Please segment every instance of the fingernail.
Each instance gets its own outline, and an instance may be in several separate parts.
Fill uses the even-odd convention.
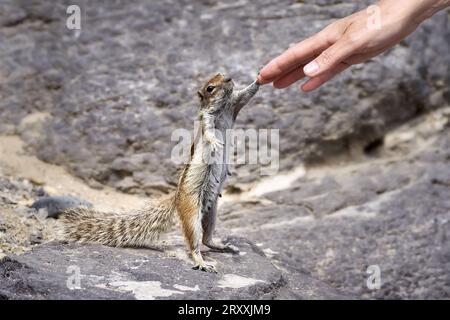
[[[313,74],[319,69],[319,65],[314,61],[311,62],[305,66],[304,66],[303,70],[305,74],[310,75],[308,74]]]
[[[258,84],[262,84],[261,85],[266,83],[266,81],[259,75],[258,75],[256,80]]]

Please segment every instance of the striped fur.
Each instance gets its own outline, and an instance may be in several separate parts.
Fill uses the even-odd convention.
[[[201,240],[208,247],[218,250],[225,250],[229,248],[212,243],[212,235],[215,224],[217,199],[223,187],[227,175],[228,169],[226,162],[212,163],[207,161],[211,155],[211,149],[226,161],[224,144],[229,141],[222,141],[214,134],[218,129],[221,133],[224,140],[226,130],[231,129],[238,113],[258,90],[259,84],[255,82],[246,88],[238,91],[233,90],[234,85],[230,78],[218,73],[212,78],[199,90],[200,106],[199,118],[202,124],[201,131],[196,136],[191,148],[190,160],[183,169],[175,193],[169,196],[152,200],[141,210],[128,214],[122,214],[102,212],[87,208],[79,208],[67,210],[62,216],[63,228],[63,238],[69,241],[98,243],[111,246],[130,247],[151,246],[161,233],[169,229],[177,212],[185,238],[196,268],[206,271],[215,271],[214,267],[205,263],[200,252]]]
[[[110,246],[123,247],[140,247],[151,246],[160,234],[168,230],[172,225],[174,221],[174,195],[159,199],[150,200],[143,209],[127,214],[123,214],[103,212],[88,208],[77,208],[67,210],[61,217],[63,228],[63,236],[65,240],[83,243],[98,243]]]

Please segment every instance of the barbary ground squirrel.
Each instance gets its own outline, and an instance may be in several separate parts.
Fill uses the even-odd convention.
[[[201,239],[203,244],[215,251],[228,252],[234,252],[232,248],[214,243],[212,238],[215,225],[217,210],[217,200],[228,174],[226,144],[231,142],[226,139],[226,130],[232,129],[239,112],[258,91],[259,85],[256,81],[242,90],[234,90],[234,85],[232,79],[221,74],[217,74],[204,84],[198,92],[200,103],[199,117],[201,129],[191,145],[189,161],[182,170],[176,190],[173,194],[149,201],[145,208],[130,214],[122,214],[99,212],[94,209],[81,207],[66,210],[62,216],[64,239],[69,241],[98,243],[111,246],[136,247],[150,246],[162,232],[166,231],[172,226],[175,212],[178,214],[185,238],[196,269],[211,272],[216,272],[215,267],[204,262],[200,251]],[[209,161],[214,155],[218,156],[222,161]]]

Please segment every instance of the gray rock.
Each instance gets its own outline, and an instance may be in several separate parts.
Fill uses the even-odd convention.
[[[236,244],[247,255],[233,256],[207,253],[221,264],[221,274],[214,275],[192,272],[189,264],[165,252],[56,244],[42,245],[31,253],[4,260],[0,266],[0,296],[8,298],[136,298],[143,283],[171,296],[158,298],[323,298],[349,296],[363,298],[447,298],[450,293],[449,280],[450,144],[448,122],[431,137],[417,128],[412,131],[416,141],[396,144],[390,149],[382,144],[386,135],[393,129],[424,121],[421,115],[450,105],[450,86],[450,30],[447,10],[430,19],[398,46],[366,64],[354,67],[314,93],[300,94],[295,87],[280,92],[265,86],[238,118],[238,128],[280,128],[280,169],[292,169],[304,160],[322,174],[303,177],[286,190],[267,193],[262,198],[226,203],[220,210],[219,228],[248,238],[259,246],[236,239]],[[106,184],[127,192],[164,193],[175,186],[177,166],[170,160],[171,134],[175,128],[192,128],[197,106],[195,90],[211,72],[226,71],[242,86],[253,79],[259,67],[292,43],[316,32],[331,21],[360,9],[373,1],[345,2],[330,0],[293,2],[286,0],[240,1],[234,4],[211,1],[174,0],[165,2],[133,1],[79,1],[83,14],[81,33],[65,29],[65,10],[70,1],[5,0],[0,2],[0,76],[0,134],[19,134],[27,144],[27,151],[48,162],[59,164],[96,187]],[[0,179],[0,205],[19,208],[23,198],[36,199],[38,190],[25,182]],[[232,168],[233,175],[228,183],[229,189],[239,193],[240,184],[260,179],[256,166],[245,165]],[[217,286],[226,274],[234,274],[266,281],[235,290],[226,290]],[[66,285],[70,265],[81,266],[85,290],[69,290]],[[366,284],[370,264],[381,268],[381,289],[369,290]],[[174,288],[176,284],[203,290],[189,292]],[[431,128],[440,128],[440,124],[429,122]]]
[[[450,231],[450,157],[437,157],[432,162],[431,154],[448,154],[450,133],[447,128],[416,154],[417,146],[411,148],[413,155],[403,150],[400,157],[392,157],[369,159],[355,163],[346,163],[326,170],[330,183],[325,184],[321,177],[299,180],[292,188],[266,194],[263,204],[254,203],[247,205],[240,203],[226,206],[223,210],[221,227],[245,236],[260,244],[264,252],[272,252],[271,259],[277,265],[289,267],[317,278],[348,294],[362,298],[395,299],[446,299],[450,293],[450,247],[447,242]],[[381,289],[370,290],[365,283],[369,276],[366,269],[372,265],[379,266],[381,273]],[[311,210],[307,209],[304,204],[308,204]]]
[[[42,243],[43,241],[43,235],[41,231],[38,231],[31,234],[30,235],[30,241],[31,245],[38,244]]]
[[[45,193],[42,188],[34,185],[28,180],[21,178],[16,178],[6,177],[0,176],[0,205],[5,204],[16,204],[24,199],[35,198],[45,195]]]
[[[31,207],[38,211],[42,209],[45,209],[47,213],[47,217],[55,218],[65,210],[71,208],[82,207],[86,207],[90,208],[93,207],[93,204],[85,200],[72,196],[49,196],[40,199],[33,203]]]
[[[36,247],[32,252],[19,256],[7,257],[0,261],[0,297],[4,299],[226,299],[300,299],[348,298],[325,284],[306,275],[288,275],[274,267],[260,250],[252,243],[242,238],[230,237],[226,241],[239,248],[243,255],[222,254],[207,252],[205,257],[217,261],[218,275],[192,270],[190,262],[178,259],[165,252],[146,249],[125,249],[94,245],[66,245],[54,242]],[[75,279],[79,274],[79,282]],[[295,278],[295,283],[290,281]]]
[[[241,87],[252,81],[260,66],[279,53],[290,44],[316,32],[333,20],[362,8],[373,1],[337,2],[333,0],[293,2],[286,0],[243,1],[225,4],[217,1],[176,1],[152,2],[137,0],[131,6],[125,1],[78,1],[82,11],[82,29],[79,33],[65,28],[66,10],[71,1],[21,0],[2,0],[0,22],[0,44],[2,84],[0,106],[0,133],[19,133],[26,142],[30,150],[46,161],[64,166],[93,185],[97,181],[129,192],[164,193],[174,186],[178,166],[170,160],[172,130],[179,128],[192,129],[197,107],[196,89],[212,72],[227,71]],[[413,35],[381,57],[345,73],[314,93],[300,94],[296,87],[280,91],[264,86],[250,106],[240,114],[237,127],[254,128],[280,128],[280,169],[292,168],[300,160],[324,159],[330,155],[364,147],[381,137],[390,129],[426,111],[441,107],[449,100],[450,51],[448,17],[445,11],[423,24]],[[260,166],[238,166],[228,185],[254,180]],[[38,112],[52,114],[41,128],[18,126],[26,116]]]
[[[32,246],[40,243],[47,242],[55,237],[54,225],[58,222],[54,219],[45,219],[46,214],[41,216],[35,209],[28,207],[31,200],[46,195],[42,187],[34,185],[31,181],[21,178],[17,178],[9,176],[1,176],[1,172],[0,173],[0,258],[9,253],[19,254],[31,249]],[[0,171],[3,168],[0,163]]]

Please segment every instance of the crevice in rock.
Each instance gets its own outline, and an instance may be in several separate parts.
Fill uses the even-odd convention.
[[[363,150],[366,155],[372,155],[374,154],[383,146],[384,142],[384,137],[380,137],[370,142],[363,147]]]
[[[25,24],[38,22],[45,25],[49,25],[55,21],[54,19],[48,17],[35,15],[30,15],[30,14],[21,17],[17,19],[4,23],[2,27],[8,28],[12,28]]]
[[[281,274],[277,280],[272,282],[268,284],[258,284],[252,287],[250,291],[251,291],[253,295],[257,296],[259,294],[257,293],[270,294],[272,299],[276,299],[280,289],[285,288],[286,288],[288,284],[288,280]]]

